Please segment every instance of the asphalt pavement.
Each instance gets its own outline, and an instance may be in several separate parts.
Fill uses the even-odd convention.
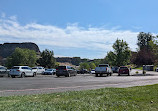
[[[109,87],[123,88],[128,87],[139,86],[155,84],[158,84],[158,72],[150,71],[149,71],[144,75],[143,75],[141,70],[132,70],[130,74],[132,75],[130,76],[124,75],[119,77],[117,73],[115,73],[111,76],[97,77],[96,78],[94,74],[78,74],[77,76],[67,77],[57,77],[54,75],[37,75],[36,77],[16,78],[1,77],[0,80],[0,96],[4,96],[23,95],[37,94],[52,93],[56,92],[75,91],[91,89],[95,89]],[[136,74],[136,71],[138,71],[138,74]]]

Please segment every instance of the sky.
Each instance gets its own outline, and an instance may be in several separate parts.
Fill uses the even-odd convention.
[[[118,39],[122,39],[128,43],[131,50],[135,51],[137,47],[137,35],[141,32],[149,32],[153,34],[157,35],[158,29],[158,13],[157,15],[158,7],[157,8],[158,0],[0,0],[0,44],[6,43],[23,42],[32,42],[36,43],[39,47],[42,52],[45,49],[53,50],[55,57],[77,57],[93,59],[96,58],[104,58],[109,51],[113,51],[112,44]]]

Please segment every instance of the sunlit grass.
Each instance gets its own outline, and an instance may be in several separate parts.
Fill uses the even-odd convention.
[[[65,92],[59,93],[45,94],[41,95],[21,96],[1,97],[0,98],[0,111],[52,111],[63,111],[61,110],[70,111],[101,111],[105,110],[112,111],[158,111],[158,85],[152,85],[150,86],[146,86],[127,88],[106,88],[94,90],[80,91]]]

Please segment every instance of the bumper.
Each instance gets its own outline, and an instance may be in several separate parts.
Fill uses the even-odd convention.
[[[108,74],[108,72],[104,71],[96,71],[95,74]]]
[[[53,75],[53,73],[45,72],[44,71],[43,75]]]
[[[68,72],[56,72],[56,75],[59,76],[67,76],[68,74]]]

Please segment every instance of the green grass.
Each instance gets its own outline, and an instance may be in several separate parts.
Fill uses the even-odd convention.
[[[0,111],[105,111],[103,110],[112,111],[158,111],[158,85],[152,85],[150,86],[135,87],[129,88],[106,88],[94,90],[80,91],[76,91],[59,93],[45,94],[41,95],[21,96],[1,97],[0,98]]]
[[[136,69],[143,70],[143,67],[136,67],[138,68],[134,68]]]

